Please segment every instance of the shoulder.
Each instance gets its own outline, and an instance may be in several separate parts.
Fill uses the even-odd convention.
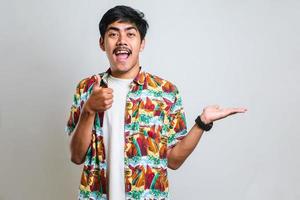
[[[96,81],[96,77],[97,75],[95,74],[93,75],[92,75],[88,77],[82,79],[78,82],[76,90],[77,90],[77,93],[81,94],[87,92],[95,82]]]
[[[175,84],[174,84],[170,81],[166,79],[162,78],[159,76],[152,74],[148,72],[144,72],[145,76],[145,81],[147,84],[149,86],[155,89],[161,90],[162,92],[169,93],[178,93],[178,90]]]

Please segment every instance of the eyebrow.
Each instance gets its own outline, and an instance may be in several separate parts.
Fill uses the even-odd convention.
[[[110,26],[107,30],[107,31],[111,30],[118,31],[122,30],[119,28],[114,26]],[[133,26],[128,26],[130,27],[126,27],[125,30],[126,31],[132,30],[133,29],[137,31],[137,28]]]

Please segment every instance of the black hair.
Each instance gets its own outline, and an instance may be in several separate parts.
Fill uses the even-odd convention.
[[[121,5],[112,8],[107,11],[103,16],[99,23],[99,29],[101,37],[104,38],[105,33],[108,26],[113,23],[117,21],[122,22],[129,22],[134,24],[137,28],[140,34],[142,41],[145,37],[146,33],[149,26],[147,22],[144,18],[144,13],[140,11],[127,6]]]

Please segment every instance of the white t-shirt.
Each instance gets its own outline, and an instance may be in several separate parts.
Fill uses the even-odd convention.
[[[104,140],[105,149],[107,161],[107,166],[108,188],[109,188],[108,192],[109,200],[120,200],[125,199],[124,166],[124,124],[126,100],[126,97],[129,91],[129,86],[133,79],[124,79],[116,78],[110,75],[108,78],[108,87],[113,89],[113,100],[112,107],[104,112],[103,126]]]

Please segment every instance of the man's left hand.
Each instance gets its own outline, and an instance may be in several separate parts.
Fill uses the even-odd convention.
[[[245,108],[220,108],[220,106],[216,105],[212,105],[204,108],[202,113],[201,116],[200,115],[202,121],[206,124],[208,124],[217,120],[219,120],[231,115],[239,113],[243,113],[247,111],[247,109]]]

